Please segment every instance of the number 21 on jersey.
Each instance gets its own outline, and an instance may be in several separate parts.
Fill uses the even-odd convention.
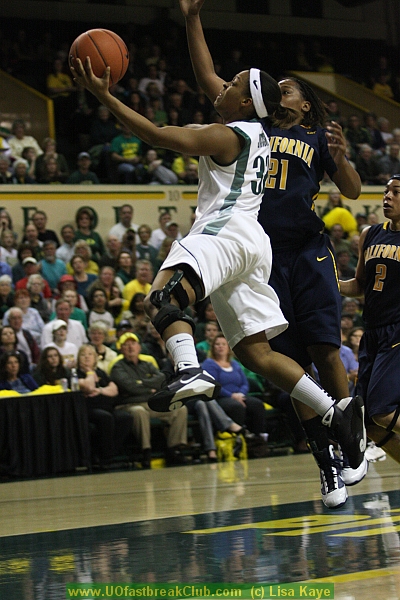
[[[266,182],[266,188],[275,189],[278,182],[279,189],[283,190],[286,189],[288,170],[289,161],[287,159],[283,159],[279,160],[271,157],[269,172],[268,173],[268,178]]]

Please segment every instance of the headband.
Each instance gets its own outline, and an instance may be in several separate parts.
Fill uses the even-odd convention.
[[[260,69],[251,68],[249,73],[250,83],[250,90],[253,103],[256,113],[259,118],[263,118],[268,116],[268,112],[264,103],[261,90]]]

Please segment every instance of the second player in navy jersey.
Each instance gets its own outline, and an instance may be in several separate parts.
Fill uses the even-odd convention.
[[[361,340],[359,354],[359,375],[357,387],[365,398],[368,418],[368,433],[375,441],[377,446],[384,446],[386,451],[398,461],[398,435],[400,431],[400,393],[399,389],[400,367],[400,309],[399,292],[400,270],[400,175],[395,175],[388,181],[383,198],[383,207],[384,215],[389,221],[364,229],[360,236],[359,247],[359,258],[355,278],[340,282],[342,293],[349,296],[359,296],[364,294],[365,301],[363,314],[366,330]]]
[[[334,253],[328,236],[322,232],[325,226],[314,210],[314,204],[319,192],[321,180],[326,172],[346,197],[357,198],[361,190],[360,178],[345,158],[346,142],[339,124],[331,122],[327,130],[323,126],[326,116],[323,103],[307,84],[291,77],[279,82],[284,106],[299,111],[301,117],[289,128],[274,127],[265,122],[265,130],[270,138],[271,154],[269,174],[259,214],[259,221],[271,240],[273,259],[270,284],[278,295],[283,313],[289,323],[289,328],[271,341],[271,348],[290,356],[311,372],[312,362],[317,368],[321,383],[334,397],[343,397],[349,394],[347,375],[339,354],[341,342],[340,327],[341,305]],[[327,507],[334,507],[342,504],[347,495],[345,484],[356,484],[365,474],[342,469],[320,420],[315,413],[294,403],[305,431],[309,446],[320,469],[322,498]]]

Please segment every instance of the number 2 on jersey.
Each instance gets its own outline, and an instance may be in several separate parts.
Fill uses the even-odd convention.
[[[386,278],[387,268],[385,264],[378,264],[376,265],[376,269],[375,280],[373,290],[376,291],[382,291],[384,283],[384,281]]]

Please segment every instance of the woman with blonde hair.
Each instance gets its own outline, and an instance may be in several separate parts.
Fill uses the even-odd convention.
[[[109,366],[113,360],[117,357],[117,353],[109,347],[104,344],[107,339],[108,333],[108,328],[106,324],[101,321],[96,321],[91,325],[89,326],[88,335],[90,341],[97,353],[97,367],[108,374],[109,370]]]
[[[92,252],[89,244],[84,240],[77,240],[74,245],[73,250],[74,254],[72,255],[77,255],[81,257],[85,264],[84,271],[88,274],[92,274],[97,276],[99,272],[99,267],[96,262],[92,260]],[[68,274],[73,274],[73,269],[71,263],[72,259],[66,266]]]

